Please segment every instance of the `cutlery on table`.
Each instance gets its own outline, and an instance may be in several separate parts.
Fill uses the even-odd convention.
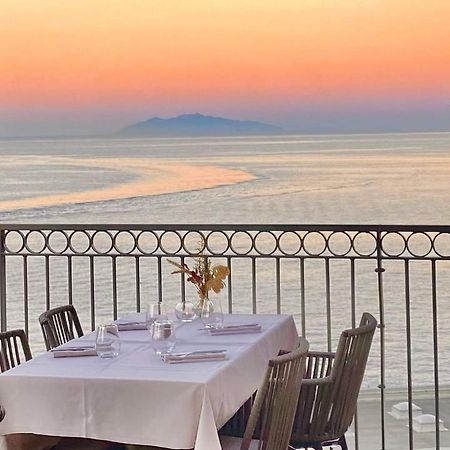
[[[162,355],[162,360],[166,363],[172,364],[173,363],[192,362],[213,361],[222,360],[226,359],[226,351],[222,351],[196,352],[190,352],[183,354],[166,354]]]
[[[118,325],[146,325],[146,322],[142,321],[116,321],[115,323]]]
[[[186,352],[170,353],[169,356],[178,357],[182,357],[200,355],[200,356],[204,355],[208,355],[213,354],[211,355],[217,354],[221,354],[226,353],[226,349],[222,349],[220,350],[205,350]]]
[[[75,351],[94,350],[95,348],[95,346],[81,346],[79,347],[73,347],[55,348],[50,351],[53,352],[58,352],[71,351]]]

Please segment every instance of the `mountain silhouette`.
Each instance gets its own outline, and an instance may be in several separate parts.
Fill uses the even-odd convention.
[[[156,117],[130,125],[120,130],[117,135],[121,137],[190,137],[213,136],[235,136],[266,135],[281,134],[285,131],[282,128],[272,125],[254,121],[247,121],[235,120],[219,117],[208,116],[197,113],[193,114],[186,114],[171,118],[165,119]]]

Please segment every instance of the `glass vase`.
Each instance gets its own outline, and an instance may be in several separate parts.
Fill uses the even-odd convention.
[[[201,309],[200,318],[206,328],[218,328],[222,326],[224,318],[221,303],[220,298],[218,298],[213,302],[207,295],[203,300]]]
[[[196,319],[197,315],[196,310],[196,308],[192,302],[188,301],[182,301],[177,304],[175,308],[175,315],[178,320],[182,322],[191,322]]]

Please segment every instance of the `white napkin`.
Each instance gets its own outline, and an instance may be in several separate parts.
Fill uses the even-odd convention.
[[[147,326],[145,322],[128,322],[122,321],[124,322],[115,321],[116,325],[118,326],[118,330],[121,331],[142,330],[146,330]]]
[[[209,334],[214,335],[221,335],[242,334],[257,333],[261,332],[262,327],[259,324],[254,323],[250,324],[230,325],[225,325],[221,327],[214,328],[208,329]]]
[[[89,356],[98,356],[94,346],[87,346],[83,347],[79,347],[63,347],[52,349],[51,352],[55,358],[62,357],[68,357]]]
[[[178,363],[191,362],[196,362],[209,361],[222,360],[226,358],[226,350],[207,350],[203,351],[199,351],[180,353],[175,353],[162,355],[163,361],[170,364]]]

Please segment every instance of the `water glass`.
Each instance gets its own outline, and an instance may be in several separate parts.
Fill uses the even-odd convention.
[[[163,320],[167,320],[167,316],[165,308],[163,304],[159,302],[157,303],[151,303],[147,305],[146,322],[147,328],[150,332],[151,331],[151,327],[154,322],[158,320],[160,321]]]
[[[152,337],[151,345],[155,352],[159,355],[170,353],[173,349],[175,345],[175,330],[173,322],[166,320],[155,320],[151,326],[151,339]]]
[[[97,330],[95,350],[96,350],[98,356],[102,358],[113,358],[118,356],[120,352],[120,340],[119,336],[118,327],[116,324],[111,324],[109,325],[102,325],[98,326]]]

